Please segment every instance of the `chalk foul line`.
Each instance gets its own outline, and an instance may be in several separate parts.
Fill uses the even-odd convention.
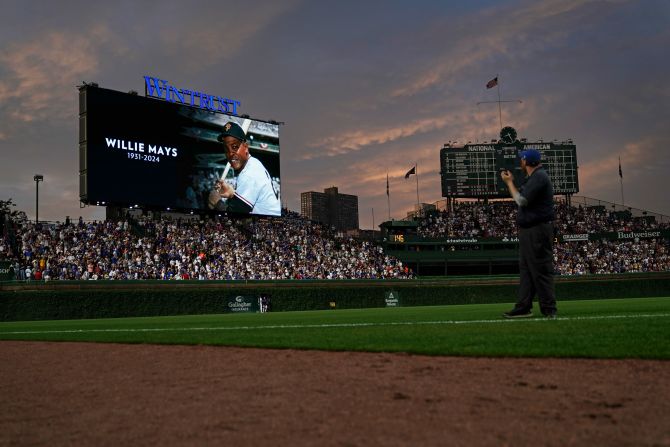
[[[298,324],[240,326],[179,327],[151,328],[122,328],[88,329],[35,330],[27,331],[0,331],[0,337],[8,335],[72,334],[107,333],[131,333],[213,331],[231,331],[291,329],[336,328],[376,327],[389,326],[451,325],[486,324],[545,323],[550,324],[561,321],[581,321],[619,319],[664,318],[670,317],[670,313],[657,313],[655,314],[637,314],[615,315],[587,316],[560,317],[550,320],[543,318],[506,319],[462,320],[446,320],[399,322],[370,322],[346,323]]]

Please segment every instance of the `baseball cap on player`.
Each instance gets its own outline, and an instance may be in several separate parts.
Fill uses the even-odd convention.
[[[539,164],[541,160],[541,153],[537,150],[533,149],[529,149],[521,152],[520,151],[519,158],[525,160],[529,166],[535,166]]]
[[[241,141],[246,141],[246,135],[244,131],[241,126],[240,126],[234,122],[230,121],[223,126],[223,131],[217,138],[218,142],[223,142],[225,136],[231,136]]]

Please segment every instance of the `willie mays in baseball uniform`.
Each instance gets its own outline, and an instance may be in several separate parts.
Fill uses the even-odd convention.
[[[208,202],[211,209],[224,210],[241,213],[281,216],[281,208],[279,195],[274,188],[271,177],[261,162],[250,154],[245,132],[239,125],[233,122],[228,122],[223,126],[223,131],[217,139],[224,144],[225,152],[227,159],[237,176],[237,187],[234,188],[222,179],[217,184],[217,188],[211,191]]]

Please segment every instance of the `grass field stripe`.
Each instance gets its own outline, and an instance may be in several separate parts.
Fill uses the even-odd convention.
[[[542,318],[500,319],[478,320],[447,320],[404,322],[378,322],[314,324],[266,325],[250,326],[188,327],[166,328],[119,328],[97,329],[72,329],[37,331],[16,331],[0,332],[0,336],[7,335],[22,335],[96,333],[131,333],[156,332],[217,331],[254,330],[263,329],[297,329],[328,328],[346,328],[392,326],[446,325],[475,324],[499,324],[541,322],[553,323],[555,321],[576,321],[622,319],[657,318],[663,318],[670,317],[670,313],[660,313],[658,314],[635,314],[600,316],[591,316],[559,317],[554,320],[549,320]]]

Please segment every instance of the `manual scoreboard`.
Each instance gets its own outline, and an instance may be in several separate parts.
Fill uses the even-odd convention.
[[[486,144],[468,144],[458,147],[446,145],[440,150],[440,158],[442,197],[455,198],[499,198],[510,197],[507,189],[500,176],[500,170],[507,169],[514,173],[515,182],[518,186],[523,177],[519,164],[519,155],[522,150],[537,149],[542,155],[542,164],[551,178],[555,194],[573,194],[579,191],[577,170],[576,147],[572,142],[543,142],[531,143],[519,141],[507,142],[502,140],[496,143]]]

